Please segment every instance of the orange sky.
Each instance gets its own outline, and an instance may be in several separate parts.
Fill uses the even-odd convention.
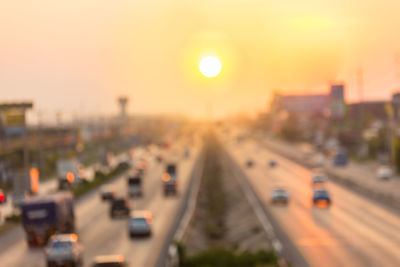
[[[0,100],[34,99],[37,108],[50,118],[55,110],[60,110],[69,116],[74,113],[78,116],[116,113],[116,97],[123,93],[131,98],[130,111],[141,113],[175,112],[195,116],[205,116],[206,107],[212,104],[214,116],[243,111],[251,112],[265,108],[272,90],[279,89],[284,92],[317,92],[326,91],[330,81],[344,81],[348,84],[347,97],[353,101],[359,98],[355,74],[360,65],[364,71],[365,99],[387,99],[400,83],[400,64],[395,64],[395,55],[400,53],[400,1],[392,0],[334,0],[330,1],[312,0],[295,1],[283,0],[210,0],[196,1],[174,0],[167,1],[157,0],[142,1],[122,0],[115,1],[103,0],[38,1],[24,0],[0,1]],[[224,70],[217,79],[208,80],[198,74],[197,64],[200,56],[210,54],[221,57]]]

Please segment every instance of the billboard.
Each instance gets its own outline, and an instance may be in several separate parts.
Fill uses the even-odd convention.
[[[25,103],[10,103],[0,104],[0,114],[1,126],[4,130],[4,135],[20,135],[24,133],[26,120],[25,115],[26,110],[32,108],[33,104],[29,102]]]

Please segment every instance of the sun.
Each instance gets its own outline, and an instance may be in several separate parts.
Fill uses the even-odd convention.
[[[212,78],[217,76],[220,72],[222,68],[221,62],[220,61],[217,57],[211,56],[206,56],[200,60],[199,67],[200,72],[205,76],[209,78]]]

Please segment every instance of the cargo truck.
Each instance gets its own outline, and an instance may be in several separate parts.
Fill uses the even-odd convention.
[[[58,233],[73,233],[75,229],[74,203],[72,194],[69,192],[57,192],[57,193],[49,195],[33,197],[23,202],[21,206],[21,211],[22,225],[26,234],[27,242],[29,246],[44,246],[52,235]]]

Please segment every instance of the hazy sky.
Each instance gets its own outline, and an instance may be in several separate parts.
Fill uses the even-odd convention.
[[[400,0],[301,0],[204,0],[200,1],[174,0],[165,1],[161,0],[68,0],[0,0],[0,99],[5,101],[31,99],[35,102],[35,109],[43,112],[46,118],[54,117],[54,111],[62,111],[65,115],[87,116],[97,114],[111,114],[117,112],[116,99],[120,94],[130,96],[130,112],[151,113],[173,112],[202,117],[211,104],[215,116],[234,112],[259,110],[264,109],[272,91],[278,89],[284,92],[326,92],[330,82],[343,81],[347,83],[347,98],[354,101],[359,98],[356,72],[362,66],[364,75],[364,99],[386,99],[400,84],[400,63],[395,63],[396,54],[400,54]],[[200,58],[209,54],[216,55],[222,59],[223,71],[217,79],[207,79],[199,75],[197,66]]]

